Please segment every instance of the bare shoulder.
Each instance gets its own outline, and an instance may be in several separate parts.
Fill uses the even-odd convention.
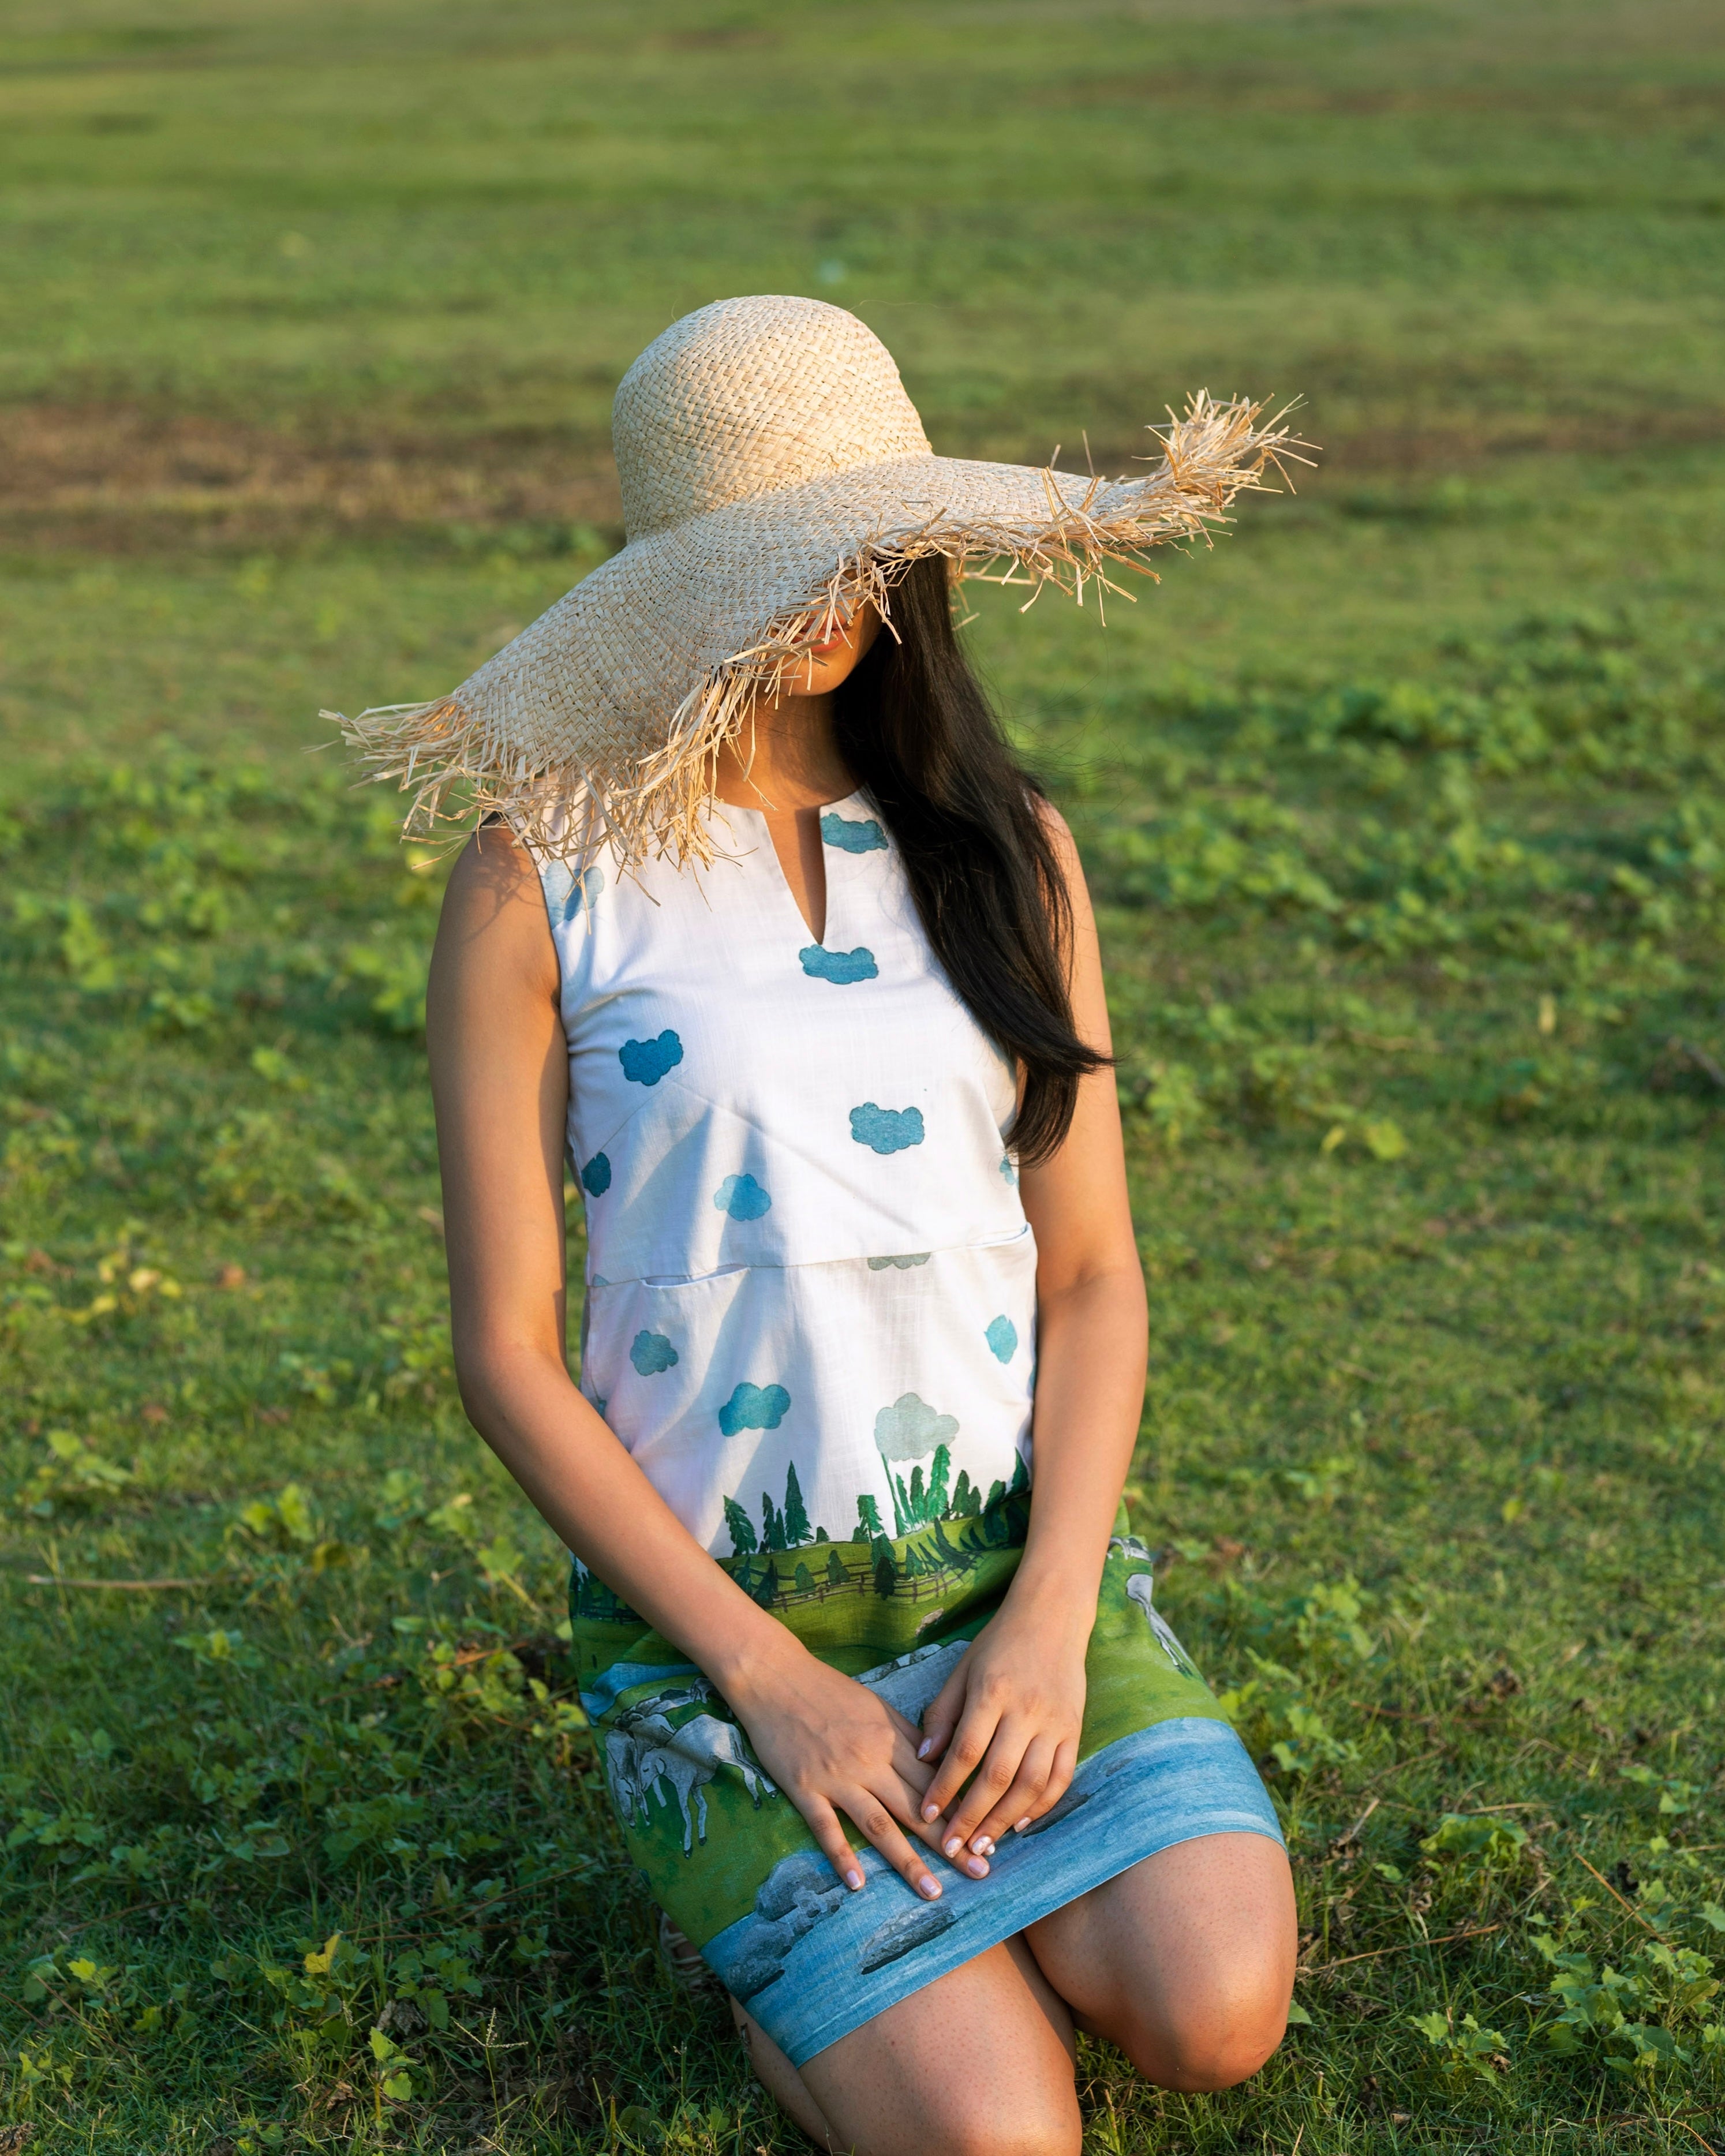
[[[1056,806],[1045,797],[1039,794],[1033,797],[1033,804],[1045,831],[1069,874],[1078,864],[1077,848],[1068,823]]]
[[[1076,919],[1087,921],[1091,911],[1086,877],[1077,846],[1067,821],[1053,803],[1039,795],[1034,801],[1035,809],[1050,840]]]
[[[538,870],[531,854],[506,826],[494,824],[474,834],[465,844],[446,886],[437,940],[434,968],[469,976],[476,970],[499,987],[555,992],[558,973]]]

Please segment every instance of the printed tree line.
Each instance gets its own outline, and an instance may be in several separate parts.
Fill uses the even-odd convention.
[[[824,1527],[812,1532],[793,1462],[788,1468],[783,1507],[776,1508],[770,1493],[762,1492],[762,1525],[759,1539],[747,1512],[736,1499],[728,1496],[722,1499],[726,1522],[736,1556],[751,1555],[757,1550],[785,1551],[810,1542],[829,1543],[831,1538]]]
[[[921,1464],[913,1466],[908,1488],[901,1474],[892,1475],[896,1533],[901,1537],[918,1527],[941,1521],[976,1517],[1009,1493],[1029,1487],[1022,1457],[1017,1458],[1011,1485],[997,1478],[985,1499],[979,1487],[972,1484],[967,1471],[962,1471],[949,1496],[950,1449],[943,1443],[936,1447],[926,1485]]]
[[[1010,1482],[997,1478],[985,1497],[964,1470],[952,1486],[949,1449],[937,1446],[926,1481],[920,1464],[914,1467],[907,1486],[902,1476],[892,1476],[896,1534],[887,1533],[874,1494],[858,1495],[859,1534],[842,1545],[821,1525],[811,1529],[794,1465],[788,1466],[783,1505],[762,1491],[761,1533],[738,1501],[728,1496],[722,1502],[735,1554],[726,1567],[762,1607],[784,1606],[805,1598],[824,1599],[834,1593],[874,1594],[884,1599],[902,1593],[915,1599],[940,1590],[972,1568],[981,1550],[1009,1546],[1023,1534],[1029,1481],[1022,1457],[1017,1458]],[[788,1578],[775,1558],[803,1550]]]
[[[963,1470],[949,1491],[950,1454],[944,1444],[936,1449],[927,1479],[918,1464],[909,1480],[893,1475],[896,1537],[886,1532],[876,1498],[870,1492],[857,1496],[858,1533],[847,1543],[836,1543],[823,1525],[812,1528],[793,1463],[788,1466],[783,1504],[763,1491],[760,1531],[736,1498],[724,1497],[724,1514],[735,1554],[721,1563],[762,1607],[787,1607],[806,1598],[824,1600],[837,1592],[919,1599],[940,1591],[973,1568],[980,1552],[1009,1547],[1022,1539],[1028,1521],[1029,1476],[1019,1456],[1009,1481],[997,1478],[984,1497]],[[603,1624],[640,1625],[644,1621],[583,1565],[573,1574],[572,1617]],[[788,1575],[777,1559],[801,1552]]]

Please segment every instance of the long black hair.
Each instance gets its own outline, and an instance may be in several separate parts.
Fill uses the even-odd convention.
[[[947,562],[936,555],[913,562],[891,589],[890,623],[834,695],[835,742],[848,767],[870,793],[898,848],[927,939],[952,987],[983,1029],[1020,1069],[1024,1091],[1009,1140],[1022,1163],[1045,1161],[1060,1145],[1071,1122],[1080,1079],[1110,1060],[1081,1040],[1075,1028],[1068,986],[1072,920],[1066,886],[1042,811],[1047,796],[1015,757],[983,689],[970,668],[952,624]]]

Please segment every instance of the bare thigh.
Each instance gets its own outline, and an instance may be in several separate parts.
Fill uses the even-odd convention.
[[[1074,2087],[1072,2020],[1021,1938],[991,1949],[904,1999],[808,2061],[799,2073],[742,2008],[732,2003],[758,2078],[819,2148],[863,2156],[1078,2156],[1082,2125]]]
[[[1024,1935],[1045,1976],[1082,2027],[1113,2041],[1148,2079],[1183,2091],[1230,2087],[1255,2073],[1280,2043],[1285,2030],[1297,1950],[1297,1922],[1288,1861],[1277,1844],[1259,1835],[1232,1833],[1199,1837],[1165,1850],[1030,1927]]]

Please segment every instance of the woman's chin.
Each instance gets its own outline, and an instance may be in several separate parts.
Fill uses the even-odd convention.
[[[797,669],[793,693],[806,696],[825,695],[840,686],[854,670],[858,657],[846,646],[838,647],[829,657],[811,657]]]

